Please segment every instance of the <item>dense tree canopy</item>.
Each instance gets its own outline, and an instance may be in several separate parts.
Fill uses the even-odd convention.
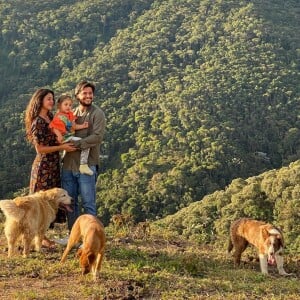
[[[78,80],[89,79],[96,83],[96,103],[102,107],[107,117],[107,130],[102,150],[103,156],[98,186],[98,213],[106,224],[112,214],[122,211],[131,212],[137,220],[166,216],[229,184],[235,178],[246,178],[270,169],[281,167],[299,158],[299,38],[298,1],[193,1],[141,1],[74,1],[68,1],[42,2],[34,6],[8,1],[1,6],[1,40],[0,58],[4,63],[0,65],[1,78],[6,78],[0,83],[1,121],[0,134],[5,142],[0,145],[4,157],[0,163],[1,195],[5,196],[28,184],[28,177],[34,150],[25,145],[22,113],[34,89],[39,86],[51,86],[57,94],[72,90]]]

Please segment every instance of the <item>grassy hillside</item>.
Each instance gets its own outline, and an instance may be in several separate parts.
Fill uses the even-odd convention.
[[[8,0],[0,5],[0,104],[0,138],[0,198],[23,192],[22,188],[27,187],[34,151],[24,140],[23,112],[33,91],[38,87],[45,86],[53,88],[56,94],[72,91],[77,81],[88,78],[96,84],[96,103],[102,107],[107,117],[107,130],[102,150],[101,174],[97,184],[98,215],[105,224],[108,241],[100,280],[94,284],[90,276],[82,276],[73,250],[64,266],[58,263],[64,249],[58,246],[53,252],[32,253],[28,259],[18,257],[8,260],[3,227],[4,219],[0,214],[0,299],[262,299],[299,299],[300,228],[299,219],[300,172],[299,91],[299,22],[300,2],[295,0],[236,1],[124,0],[101,1],[97,0],[25,1]],[[285,254],[286,270],[294,274],[286,278],[279,277],[273,268],[269,277],[260,275],[256,252],[252,249],[246,250],[241,268],[233,269],[232,258],[225,255],[229,226],[232,220],[244,216],[269,221],[283,228],[287,246]],[[116,229],[110,223],[111,215],[121,212],[131,213],[136,221],[160,219],[150,223],[151,235],[143,236],[134,225]],[[66,235],[65,226],[58,226],[48,236],[59,237]]]
[[[101,300],[114,299],[147,299],[151,300],[166,299],[256,299],[298,299],[300,291],[298,282],[300,277],[299,264],[299,220],[298,216],[300,160],[282,169],[269,171],[256,177],[234,180],[225,190],[216,192],[205,197],[202,201],[194,203],[174,214],[156,222],[149,222],[150,231],[144,232],[140,224],[127,223],[118,227],[112,223],[105,227],[107,238],[104,262],[102,266],[100,279],[95,283],[90,275],[84,276],[80,274],[79,262],[75,254],[76,248],[69,255],[65,264],[58,263],[65,248],[58,245],[55,250],[43,249],[42,253],[32,252],[26,260],[19,256],[7,259],[7,246],[4,234],[4,217],[0,211],[0,295],[2,299],[97,299]],[[233,258],[227,254],[228,226],[234,219],[244,216],[251,217],[271,222],[282,227],[286,243],[284,254],[285,268],[291,275],[287,277],[279,276],[275,267],[269,267],[269,277],[261,274],[256,250],[250,246],[243,255],[241,267],[233,268]],[[56,224],[54,229],[48,230],[47,236],[51,238],[60,238],[65,236],[67,232],[66,224]]]
[[[99,300],[136,299],[166,300],[175,299],[279,299],[297,299],[300,291],[298,282],[300,275],[298,265],[300,256],[285,254],[286,270],[295,274],[287,278],[279,277],[274,269],[270,269],[270,277],[263,276],[260,272],[255,252],[251,249],[245,253],[244,262],[240,268],[234,270],[231,257],[226,257],[224,248],[217,248],[210,245],[196,245],[166,231],[158,232],[152,226],[152,234],[147,237],[135,236],[126,229],[115,230],[110,226],[106,230],[108,237],[108,242],[100,279],[94,283],[90,275],[82,276],[74,250],[70,253],[65,264],[60,264],[59,260],[64,249],[59,247],[51,252],[44,251],[39,254],[33,252],[28,259],[17,257],[7,260],[6,243],[1,229],[0,238],[0,291],[1,299],[29,299],[95,299]],[[60,236],[66,229],[60,226],[49,232],[50,236]]]
[[[123,226],[117,226],[112,223],[105,227],[107,243],[100,279],[95,283],[90,275],[85,276],[81,275],[78,260],[73,249],[69,255],[65,264],[58,263],[65,247],[57,245],[55,250],[44,250],[40,253],[32,252],[26,260],[19,256],[7,259],[7,246],[4,234],[4,217],[0,211],[0,293],[1,299],[95,299],[99,300],[170,299],[266,299],[298,299],[300,291],[298,282],[300,277],[299,264],[299,219],[298,215],[300,160],[283,168],[266,172],[258,176],[246,179],[236,179],[225,189],[206,196],[203,200],[192,204],[176,213],[156,222],[149,222],[150,231],[144,232],[139,223],[134,225],[128,222]],[[279,276],[275,267],[269,267],[270,274],[267,276],[261,275],[256,250],[252,247],[248,248],[242,256],[242,265],[238,268],[233,268],[233,258],[227,254],[228,228],[232,221],[242,216],[252,217],[271,222],[282,227],[286,243],[284,258],[286,271],[293,274],[287,277]],[[65,236],[67,232],[66,224],[56,224],[55,228],[46,232],[49,238],[60,238]]]

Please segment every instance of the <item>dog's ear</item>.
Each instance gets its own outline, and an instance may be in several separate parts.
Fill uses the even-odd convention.
[[[266,240],[270,235],[268,228],[269,230],[269,228],[265,226],[264,225],[261,232],[263,240]]]
[[[42,193],[44,199],[46,199],[48,201],[52,201],[56,199],[57,193],[57,188],[53,188],[45,191],[39,191]]]
[[[78,258],[81,257],[82,253],[82,249],[80,247],[80,250],[79,248],[76,254],[76,255]]]
[[[284,247],[284,243],[283,236],[281,234],[277,234],[279,235],[276,235],[276,240],[277,238],[279,242],[283,249]]]

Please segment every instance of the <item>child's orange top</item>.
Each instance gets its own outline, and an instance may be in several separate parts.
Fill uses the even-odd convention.
[[[54,128],[59,130],[64,136],[66,134],[69,135],[75,132],[74,131],[72,128],[73,123],[76,119],[76,117],[72,111],[71,111],[68,113],[57,112],[52,120],[49,125],[49,128]]]

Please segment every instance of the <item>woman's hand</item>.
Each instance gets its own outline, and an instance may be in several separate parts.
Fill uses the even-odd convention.
[[[65,143],[55,146],[45,146],[41,144],[37,144],[36,142],[35,146],[36,150],[37,153],[42,154],[52,153],[54,152],[66,150],[64,151],[68,152],[72,152],[78,150],[73,143]]]
[[[63,150],[67,152],[72,152],[77,150],[77,149],[74,145],[73,143],[63,143],[65,144],[61,144],[61,148],[63,148],[60,150]]]

